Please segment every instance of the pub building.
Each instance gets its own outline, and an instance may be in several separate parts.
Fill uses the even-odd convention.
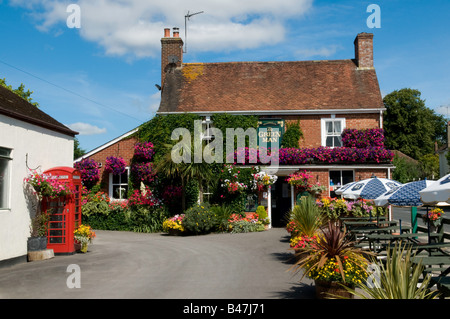
[[[164,36],[161,40],[161,101],[157,114],[194,113],[203,117],[203,122],[206,128],[215,126],[212,120],[213,114],[226,113],[234,115],[257,115],[259,119],[258,126],[258,141],[262,140],[266,143],[277,143],[285,131],[286,125],[298,122],[304,137],[299,140],[298,148],[342,147],[341,133],[346,128],[359,130],[383,128],[383,111],[385,110],[373,61],[373,33],[359,33],[354,40],[355,55],[353,59],[308,61],[243,62],[205,63],[183,63],[183,41],[179,35],[178,29],[174,28],[173,35],[170,29],[164,29]],[[341,163],[334,161],[330,163],[325,162],[285,165],[281,162],[277,170],[277,181],[259,204],[266,205],[274,227],[283,223],[283,216],[295,205],[297,193],[286,181],[287,175],[300,170],[305,170],[321,185],[326,185],[327,189],[321,196],[336,197],[335,190],[344,184],[372,177],[390,178],[391,171],[394,167],[390,161],[376,162],[363,161],[351,163]]]

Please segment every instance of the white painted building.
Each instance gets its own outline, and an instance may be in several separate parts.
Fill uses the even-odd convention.
[[[29,169],[37,169],[42,172],[55,166],[67,166],[72,167],[73,160],[74,136],[78,133],[71,130],[48,115],[35,106],[22,99],[7,89],[0,86],[0,266],[26,261],[27,251],[27,239],[30,235],[30,213],[24,192],[24,179],[28,175]]]

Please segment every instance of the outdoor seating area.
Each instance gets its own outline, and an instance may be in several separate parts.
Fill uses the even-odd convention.
[[[325,280],[329,286],[333,283],[345,287],[346,291],[328,290],[323,297],[338,298],[352,298],[357,295],[356,288],[363,289],[371,298],[387,299],[406,299],[445,298],[450,297],[449,275],[450,271],[450,234],[445,232],[445,228],[450,224],[450,220],[443,217],[444,213],[442,207],[448,205],[447,200],[441,198],[426,203],[422,201],[420,192],[425,191],[440,181],[417,181],[402,185],[391,180],[373,177],[366,180],[345,185],[335,193],[342,198],[314,199],[318,208],[311,208],[310,199],[305,197],[296,206],[291,215],[287,230],[291,233],[291,246],[296,252],[296,261],[294,269],[303,271],[303,275],[315,280],[316,291],[325,289],[321,286]],[[377,296],[377,292],[386,288],[382,285],[401,285],[400,276],[417,294],[413,296]],[[392,207],[400,207],[410,209],[410,219],[393,218]],[[398,276],[390,276],[389,272],[398,272]],[[419,214],[416,207],[425,207]],[[417,223],[420,217],[424,223]],[[444,183],[441,191],[446,191]],[[315,223],[307,222],[316,219]],[[373,287],[382,288],[377,290]]]
[[[356,242],[356,246],[374,253],[381,262],[386,262],[388,250],[393,250],[397,246],[401,246],[410,251],[412,265],[423,267],[421,281],[430,276],[428,289],[436,288],[441,298],[450,297],[450,234],[445,234],[445,225],[450,224],[450,220],[442,218],[443,211],[440,207],[445,206],[447,199],[442,195],[446,190],[445,186],[436,187],[443,184],[439,181],[425,181],[412,182],[396,188],[373,200],[377,206],[386,206],[390,205],[411,208],[411,221],[405,226],[405,221],[382,218],[378,217],[360,218],[342,218],[341,221],[349,235]],[[440,190],[439,197],[427,197],[428,203],[424,202],[420,193],[423,191],[427,192],[428,186]],[[426,226],[418,227],[417,222],[417,207],[427,205],[427,212],[421,216]],[[434,203],[437,208],[432,208]],[[447,176],[440,180],[446,180]],[[408,190],[402,192],[402,188]]]

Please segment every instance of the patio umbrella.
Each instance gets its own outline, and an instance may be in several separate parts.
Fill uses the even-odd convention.
[[[382,195],[374,200],[375,205],[380,206],[387,206],[389,205],[401,207],[411,207],[411,224],[413,228],[413,232],[417,232],[417,207],[423,206],[424,204],[421,200],[420,192],[430,186],[437,182],[424,179],[424,180],[415,181],[407,183]],[[447,203],[435,203],[438,205],[444,205]]]
[[[419,192],[421,200],[424,204],[434,205],[440,202],[445,202],[450,203],[450,173],[435,182],[429,186]]]
[[[433,184],[435,181],[423,180],[418,181],[410,182],[402,185],[391,190],[385,193],[374,200],[375,206],[387,206],[389,205],[405,207],[418,207],[424,205],[420,198],[419,190],[420,191]]]
[[[373,176],[371,178],[347,184],[335,192],[337,195],[341,195],[345,198],[354,200],[359,198],[366,199],[375,199],[385,193],[402,185],[402,184],[394,180],[384,178],[380,178]]]

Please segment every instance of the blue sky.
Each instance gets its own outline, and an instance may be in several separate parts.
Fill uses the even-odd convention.
[[[184,15],[204,11],[188,20],[187,52],[183,62],[269,61],[325,60],[354,58],[353,40],[359,32],[374,32],[374,62],[383,95],[405,87],[419,89],[428,107],[446,116],[450,106],[450,1],[408,1],[404,0],[366,1],[260,0],[229,0],[225,1],[203,0],[80,0],[76,1],[48,0],[0,0],[0,76],[15,88],[22,83],[33,92],[32,98],[41,105],[41,109],[59,121],[80,132],[78,138],[82,148],[88,151],[117,137],[152,118],[159,104],[159,92],[154,85],[160,83],[160,41],[165,27],[180,27],[180,35],[184,38]],[[81,28],[68,28],[67,19],[72,13],[66,11],[69,4],[77,4],[80,8]],[[367,19],[372,13],[366,11],[369,4],[377,4],[380,8],[381,28],[368,28]]]

